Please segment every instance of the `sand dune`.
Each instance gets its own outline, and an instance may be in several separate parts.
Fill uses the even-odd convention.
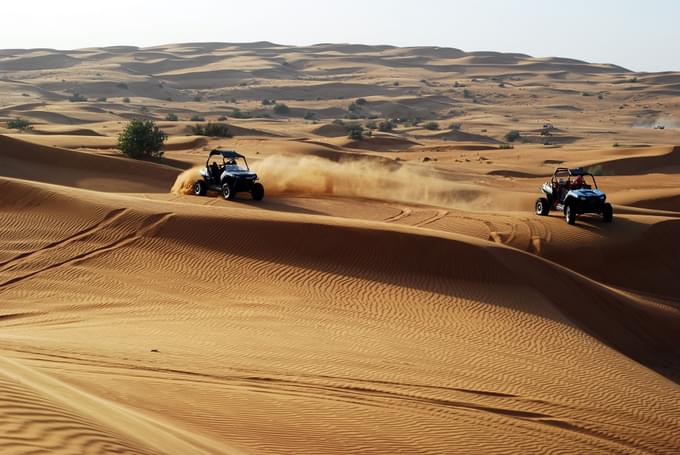
[[[470,449],[495,450],[498,434],[529,451],[568,446],[585,450],[635,452],[672,450],[679,423],[667,399],[678,387],[629,359],[660,369],[677,356],[677,309],[645,304],[522,253],[453,234],[439,235],[414,228],[390,228],[374,223],[260,213],[224,208],[212,214],[178,203],[155,203],[5,180],[2,193],[10,202],[5,207],[23,207],[13,225],[23,230],[6,236],[5,243],[30,232],[47,242],[17,249],[3,258],[1,287],[10,312],[26,288],[51,290],[50,311],[40,299],[23,308],[24,315],[5,319],[5,336],[14,335],[5,351],[17,365],[8,370],[24,372],[26,350],[39,353],[33,367],[45,371],[46,348],[66,350],[77,364],[56,376],[79,394],[96,394],[115,385],[112,398],[133,397],[152,411],[153,429],[181,437],[180,420],[190,433],[185,439],[202,441],[208,449],[217,440],[243,451],[286,450],[286,426],[267,424],[272,415],[283,420],[295,416],[307,443],[295,451],[316,452],[343,444],[349,450],[358,449],[370,439],[383,441],[377,451],[409,447],[419,450]],[[57,295],[53,277],[71,273],[91,283],[84,304],[58,309],[63,296],[79,294],[77,281],[62,281]],[[33,223],[33,219],[64,205],[60,198],[72,199],[73,209],[66,217],[55,212],[52,227]],[[188,412],[179,396],[169,395],[179,381],[191,394],[210,393],[213,399],[193,401]],[[92,416],[97,421],[123,410],[98,400]],[[107,328],[86,321],[68,322],[78,313],[102,314]],[[49,320],[41,338],[21,338],[21,333]],[[262,371],[252,362],[263,351],[270,357],[268,371]],[[104,353],[112,335],[119,339],[115,359]],[[358,416],[381,424],[363,430],[352,423]],[[207,260],[222,270],[218,277],[194,263]],[[147,438],[146,446],[177,454],[181,446],[166,448]],[[285,306],[276,305],[273,290],[286,288]],[[109,443],[138,449],[129,435]],[[530,358],[534,382],[521,380]],[[248,233],[230,241],[219,234],[226,231]],[[216,284],[231,297],[227,302],[211,291]],[[169,322],[168,311],[193,316]],[[417,414],[420,426],[403,425]],[[635,400],[626,399],[629,387],[637,390]],[[317,343],[320,323],[327,341]],[[45,201],[27,208],[23,199]],[[101,335],[82,345],[94,329]],[[52,392],[57,385],[46,380],[42,385]],[[188,332],[194,336],[180,340],[174,334]],[[230,407],[214,406],[222,399],[229,399]],[[545,354],[556,351],[569,355],[557,358]],[[119,279],[133,269],[137,278]],[[483,345],[496,347],[473,356]],[[556,371],[566,382],[554,383]],[[46,392],[28,381],[38,395]],[[143,269],[136,257],[146,257]],[[250,433],[239,429],[247,421]],[[542,294],[531,290],[540,283]],[[416,269],[411,258],[420,257]],[[58,329],[68,323],[68,333]],[[533,333],[530,342],[522,334]]]
[[[328,44],[299,47],[260,43],[183,43],[144,48],[126,46],[59,51],[45,49],[0,51],[0,278],[0,453],[132,453],[137,454],[318,453],[675,453],[680,445],[680,261],[680,225],[676,73],[636,74],[615,65],[493,52],[466,52],[459,49]],[[532,211],[539,187],[558,166],[590,168],[615,208],[614,223],[604,223],[599,215],[582,215],[570,226],[559,212],[541,218]],[[244,192],[229,202],[213,192],[202,198],[188,194],[210,149],[218,146],[243,153],[265,187],[265,200],[257,202]],[[162,161],[134,161],[116,151],[117,136],[129,118],[151,118],[169,135]],[[227,123],[233,138],[193,136],[191,116]],[[390,118],[393,132],[349,139],[346,124],[371,126]],[[8,121],[20,117],[33,122],[32,130],[9,129]],[[288,114],[273,111],[274,101],[289,106]],[[87,100],[70,99],[76,87]],[[511,143],[506,134],[513,129],[520,135]],[[161,120],[173,112],[179,121]]]
[[[130,159],[105,156],[31,144],[5,136],[0,136],[0,163],[2,167],[0,175],[4,176],[91,189],[100,191],[131,192],[166,192],[171,185],[178,173],[175,169],[166,166],[136,161]]]

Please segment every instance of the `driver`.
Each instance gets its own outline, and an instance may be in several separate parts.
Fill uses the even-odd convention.
[[[236,163],[235,159],[232,158],[230,159],[226,162],[226,165],[236,165]]]
[[[211,165],[211,174],[212,174],[214,179],[219,180],[220,175],[219,168],[216,162],[213,162]]]
[[[578,175],[574,181],[572,185],[572,188],[575,189],[581,189],[584,184],[584,179],[582,175]]]

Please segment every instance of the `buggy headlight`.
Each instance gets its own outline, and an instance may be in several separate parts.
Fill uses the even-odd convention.
[[[583,201],[586,199],[585,196],[579,196],[579,199]]]

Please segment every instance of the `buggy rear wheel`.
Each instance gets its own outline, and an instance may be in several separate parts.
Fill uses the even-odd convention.
[[[613,218],[613,208],[611,204],[609,203],[605,203],[603,209],[602,216],[603,222],[612,222]]]
[[[235,193],[232,189],[230,184],[226,181],[222,186],[222,194],[225,200],[233,200],[235,195]]]
[[[205,196],[207,191],[206,185],[204,181],[202,180],[198,180],[193,184],[192,191],[194,195],[201,196]]]
[[[262,184],[258,183],[254,183],[251,192],[252,197],[254,200],[259,201],[263,199],[264,195],[264,188]]]
[[[548,215],[550,209],[548,200],[545,198],[541,197],[536,200],[535,206],[535,210],[537,215],[545,216]]]

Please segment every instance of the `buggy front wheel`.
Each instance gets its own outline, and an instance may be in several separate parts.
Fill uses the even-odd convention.
[[[251,192],[252,197],[254,200],[259,201],[263,199],[264,195],[264,188],[262,184],[258,183],[254,183]]]
[[[613,218],[613,208],[611,204],[609,203],[605,203],[603,208],[602,217],[603,221],[606,222],[612,222]]]
[[[567,204],[565,208],[565,219],[567,223],[571,225],[575,224],[576,216],[576,212],[572,204]]]

